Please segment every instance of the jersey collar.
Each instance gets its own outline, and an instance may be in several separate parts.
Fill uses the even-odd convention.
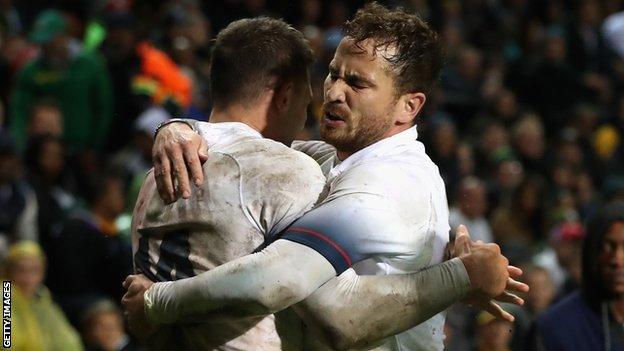
[[[385,138],[362,149],[353,154],[332,168],[329,173],[328,178],[332,178],[337,176],[346,170],[364,161],[376,158],[393,152],[396,152],[398,147],[409,144],[417,140],[418,136],[417,127],[415,124],[414,126],[404,131],[387,138]]]

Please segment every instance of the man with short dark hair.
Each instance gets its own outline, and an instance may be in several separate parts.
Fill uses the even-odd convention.
[[[154,284],[142,295],[149,284],[136,275],[127,279],[126,306],[136,309],[129,314],[143,313],[143,296],[148,320],[160,323],[180,322],[215,311],[236,315],[262,315],[278,311],[311,296],[296,308],[306,323],[306,347],[314,349],[381,346],[386,349],[441,349],[443,316],[438,316],[420,327],[394,338],[379,340],[407,329],[425,320],[471,291],[488,300],[504,291],[508,278],[506,261],[495,246],[471,244],[472,252],[423,272],[406,275],[367,277],[354,274],[380,275],[417,272],[428,266],[442,261],[444,248],[448,240],[448,213],[443,184],[437,170],[416,138],[414,120],[425,100],[425,93],[437,75],[441,58],[436,54],[437,36],[415,16],[396,11],[389,11],[378,5],[367,5],[347,27],[348,36],[342,41],[330,66],[330,74],[325,83],[325,117],[322,123],[322,136],[336,147],[320,142],[298,144],[295,148],[304,151],[319,163],[327,179],[318,205],[283,231],[283,235],[260,252],[231,261],[193,278]],[[184,154],[173,152],[174,160],[156,146],[156,171],[161,193],[169,202],[175,199],[169,168],[174,167],[182,199],[174,203],[185,203],[203,189],[203,185],[191,195],[184,160],[190,161],[191,175],[197,184],[203,179],[196,154],[188,146]],[[409,57],[423,58],[416,66],[435,70],[416,85],[403,84],[397,75],[419,76]],[[162,130],[156,143],[163,143],[163,138],[193,138],[194,134],[174,133],[182,127],[173,125]],[[476,252],[487,252],[493,260],[478,261]],[[195,124],[200,133],[210,141],[203,124]],[[363,35],[370,28],[382,28],[371,37]],[[182,150],[176,143],[165,146],[169,150]],[[504,300],[519,302],[515,296],[505,294]],[[268,194],[279,184],[274,182],[267,189]],[[511,289],[519,287],[512,279]],[[220,178],[211,172],[209,178]],[[483,275],[476,272],[484,267]]]
[[[154,282],[172,281],[194,276],[252,252],[268,241],[274,240],[288,225],[312,207],[324,185],[324,178],[318,166],[312,159],[283,145],[290,144],[305,121],[306,109],[311,97],[308,70],[313,55],[301,34],[283,21],[262,17],[233,22],[218,34],[213,47],[210,80],[214,103],[209,123],[200,130],[210,140],[217,141],[210,145],[210,158],[201,166],[210,175],[199,189],[182,201],[166,204],[161,200],[154,183],[154,174],[149,173],[140,192],[132,227],[135,269]],[[275,350],[297,348],[290,343],[299,343],[298,338],[278,334],[278,324],[292,324],[294,313],[289,314],[272,315],[260,314],[241,319],[212,320],[206,319],[199,323],[163,327],[147,340],[150,349],[219,350]],[[168,159],[160,164],[168,165]]]

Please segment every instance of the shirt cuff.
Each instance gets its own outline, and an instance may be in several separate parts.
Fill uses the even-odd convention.
[[[340,245],[327,236],[316,231],[305,228],[291,227],[286,232],[281,238],[287,240],[295,242],[309,247],[313,249],[323,256],[330,262],[336,271],[336,275],[339,275],[353,265],[352,259],[348,252]]]
[[[144,293],[144,309],[147,321],[150,323],[155,325],[173,323],[177,320],[174,311],[167,311],[166,295],[169,287],[173,282],[156,282]]]

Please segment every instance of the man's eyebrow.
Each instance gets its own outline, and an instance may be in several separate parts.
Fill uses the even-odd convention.
[[[345,79],[352,82],[358,83],[362,83],[368,85],[373,86],[376,84],[371,80],[369,79],[364,76],[359,74],[356,72],[352,72],[345,74]]]

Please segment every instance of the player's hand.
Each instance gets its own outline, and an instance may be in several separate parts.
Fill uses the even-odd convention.
[[[154,175],[160,196],[165,203],[171,203],[181,196],[188,199],[191,194],[190,180],[199,187],[203,182],[203,174],[201,165],[207,160],[207,146],[206,141],[186,124],[173,122],[160,129],[155,139],[152,151],[152,157],[154,165]],[[177,192],[175,188],[177,183]]]
[[[463,225],[458,228],[453,250],[455,255],[461,258],[469,275],[472,287],[472,292],[464,302],[487,311],[498,318],[513,321],[514,317],[502,308],[496,301],[510,303],[523,306],[524,301],[513,293],[518,292],[528,292],[529,286],[517,280],[522,274],[522,270],[516,267],[508,265],[508,261],[501,253],[497,244],[485,244],[479,241],[471,242],[467,228]]]
[[[130,332],[141,341],[144,341],[157,330],[156,328],[147,321],[144,306],[144,293],[154,284],[143,275],[129,275],[123,283],[123,287],[127,290],[122,299],[122,305],[124,310],[124,314],[127,319]]]

